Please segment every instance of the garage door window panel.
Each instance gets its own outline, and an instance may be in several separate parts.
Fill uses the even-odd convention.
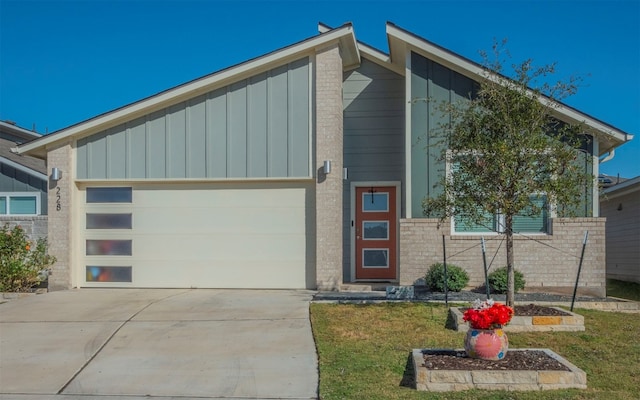
[[[132,256],[132,240],[86,240],[86,255],[89,256]]]
[[[101,187],[99,188],[86,188],[86,203],[132,203],[132,187]]]
[[[86,266],[86,282],[132,282],[132,267],[128,266]]]
[[[86,213],[86,229],[132,229],[132,214],[121,214],[99,213]]]

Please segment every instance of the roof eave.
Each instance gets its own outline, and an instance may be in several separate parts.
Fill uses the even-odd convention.
[[[412,50],[448,68],[476,81],[484,79],[486,70],[479,64],[439,46],[398,27],[391,22],[387,22],[386,30],[388,37],[391,62],[405,69],[407,50]],[[591,134],[597,137],[599,142],[599,155],[604,154],[617,147],[633,139],[632,135],[596,119],[562,103],[554,102],[555,117],[569,123],[580,123],[586,126]],[[542,97],[539,101],[546,101]]]
[[[41,137],[42,135],[39,134],[13,124],[14,123],[9,123],[4,121],[0,121],[0,129],[9,133],[15,136],[22,138],[26,140],[31,140],[36,139]]]
[[[361,58],[364,58],[398,74],[404,76],[405,72],[404,68],[401,68],[397,65],[392,63],[389,54],[388,54],[361,41],[357,41],[357,45]],[[327,32],[333,29],[329,25],[319,22],[318,25],[318,30],[321,34]],[[359,67],[359,63],[353,67],[355,68]]]
[[[360,63],[360,56],[352,25],[346,24],[343,26],[256,58],[197,79],[103,114],[24,144],[17,147],[17,154],[26,154],[40,158],[46,158],[47,149],[63,141],[73,137],[82,137],[90,135],[188,99],[205,93],[230,83],[234,80],[270,69],[287,60],[302,56],[306,54],[310,55],[317,50],[333,43],[339,44],[343,60],[343,67],[347,68]]]
[[[0,162],[1,162],[27,174],[37,178],[45,181],[48,179],[47,175],[21,164],[2,156],[0,156]]]
[[[611,199],[625,195],[631,193],[636,192],[640,190],[640,176],[636,177],[609,187],[603,190],[602,194],[606,196],[606,199]]]

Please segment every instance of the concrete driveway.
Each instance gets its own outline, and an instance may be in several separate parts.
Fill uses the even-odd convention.
[[[0,305],[0,398],[4,400],[17,399],[75,399],[98,395],[102,399],[168,398],[283,399],[317,399],[318,381],[317,358],[309,321],[308,306],[312,293],[307,291],[136,289],[83,289],[48,293],[9,301]]]

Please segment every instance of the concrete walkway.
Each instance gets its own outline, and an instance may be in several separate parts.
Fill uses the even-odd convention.
[[[308,291],[135,289],[85,289],[50,293],[13,300],[0,305],[0,400],[21,399],[77,399],[98,396],[103,400],[114,399],[163,398],[196,399],[313,399],[317,398],[318,382],[317,358],[309,321],[308,306],[313,293]]]

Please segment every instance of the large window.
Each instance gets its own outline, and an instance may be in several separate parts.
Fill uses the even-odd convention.
[[[546,195],[534,195],[530,196],[531,202],[540,211],[533,215],[524,212],[513,217],[513,229],[514,233],[548,233],[549,229],[549,208]],[[486,213],[486,218],[480,223],[473,223],[458,217],[453,218],[454,230],[457,233],[487,233],[492,232],[503,233],[505,228],[504,225],[504,215],[499,213],[495,214]]]
[[[0,193],[0,215],[40,215],[40,192],[24,192],[22,193]]]

